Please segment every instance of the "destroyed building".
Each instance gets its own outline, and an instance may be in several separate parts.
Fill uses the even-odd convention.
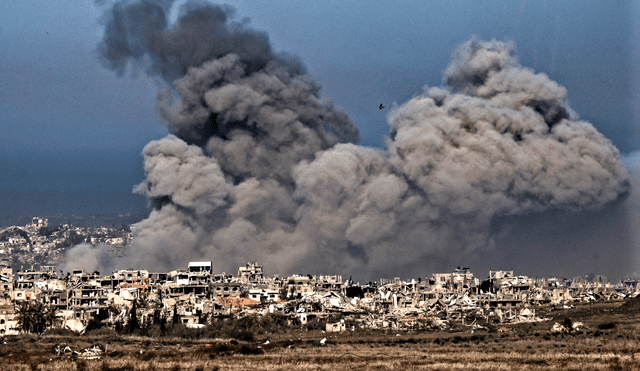
[[[62,326],[81,332],[91,320],[98,320],[108,326],[117,326],[126,322],[134,308],[141,323],[151,322],[156,314],[171,321],[175,320],[192,328],[204,326],[219,316],[230,317],[279,313],[304,326],[314,319],[327,318],[338,313],[344,316],[359,328],[388,328],[409,330],[419,328],[444,329],[452,323],[475,323],[471,319],[483,318],[487,321],[509,323],[541,320],[535,316],[535,307],[541,305],[568,305],[577,301],[612,300],[637,295],[637,286],[627,280],[614,286],[601,276],[561,280],[554,278],[536,279],[516,274],[512,271],[490,271],[488,277],[481,281],[467,267],[459,267],[448,273],[435,273],[430,276],[404,280],[397,277],[360,285],[350,279],[344,282],[341,275],[292,275],[285,278],[265,276],[262,265],[252,262],[239,268],[237,276],[216,271],[211,261],[190,262],[185,269],[161,272],[133,269],[116,270],[107,275],[78,269],[59,277],[53,266],[44,266],[39,270],[20,270],[15,275],[5,260],[0,272],[0,334],[17,334],[20,330],[17,320],[18,308],[24,303],[41,303],[44,308],[52,308],[57,318],[50,326]],[[344,331],[344,323],[328,323],[326,331]]]

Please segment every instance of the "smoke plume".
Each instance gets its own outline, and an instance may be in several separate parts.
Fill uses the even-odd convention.
[[[67,252],[66,259],[62,264],[57,267],[61,272],[71,272],[77,269],[82,269],[86,272],[91,273],[96,271],[107,274],[116,269],[123,269],[117,266],[117,260],[107,254],[107,246],[104,244],[99,244],[95,246],[89,243],[82,243],[75,246]]]
[[[213,260],[216,271],[232,272],[248,260],[258,260],[271,270],[282,272],[352,273],[369,278],[392,275],[424,275],[426,267],[448,269],[449,257],[495,249],[496,231],[491,225],[498,220],[543,212],[596,210],[623,197],[629,190],[628,176],[616,148],[589,123],[580,120],[568,105],[566,89],[547,77],[519,65],[508,42],[471,40],[457,48],[440,87],[432,87],[389,113],[390,134],[385,150],[357,146],[358,131],[345,112],[320,96],[320,84],[307,75],[299,59],[272,51],[267,35],[249,28],[247,22],[235,22],[232,8],[193,1],[182,6],[176,24],[167,23],[170,1],[118,1],[105,15],[105,36],[98,49],[105,66],[122,75],[131,66],[163,79],[170,87],[158,93],[157,108],[172,134],[148,144],[143,151],[146,180],[133,190],[149,198],[153,210],[147,219],[134,226],[134,242],[121,265],[157,270],[182,268],[191,260]]]

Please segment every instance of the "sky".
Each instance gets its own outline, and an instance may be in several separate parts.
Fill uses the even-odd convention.
[[[615,6],[599,1],[514,1],[456,2],[423,0],[394,2],[294,1],[230,1],[237,19],[247,18],[249,27],[267,33],[273,50],[298,55],[309,74],[322,85],[321,93],[347,112],[360,132],[359,146],[382,148],[389,135],[388,112],[423,93],[423,88],[441,86],[454,49],[474,36],[481,40],[513,41],[519,64],[545,74],[566,88],[570,107],[616,145],[630,174],[632,186],[637,183],[640,105],[640,29],[638,21],[639,6],[631,1],[617,1]],[[142,151],[147,143],[164,137],[169,131],[155,110],[156,92],[166,86],[163,80],[131,67],[123,77],[104,67],[96,50],[104,31],[106,3],[48,0],[36,2],[14,2],[6,5],[0,17],[0,161],[0,216],[111,213],[149,214],[146,196],[131,193],[134,186],[145,180]],[[621,206],[615,205],[578,215],[550,212],[527,214],[494,223],[495,233],[500,236],[496,253],[471,260],[439,257],[433,269],[476,264],[481,270],[498,261],[502,269],[520,269],[533,276],[555,273],[578,255],[572,274],[587,274],[600,269],[611,276],[637,272],[637,246],[638,202],[633,189]],[[535,256],[546,256],[533,265],[518,262]],[[179,1],[172,10],[172,20],[177,19]],[[381,102],[388,110],[377,109]]]

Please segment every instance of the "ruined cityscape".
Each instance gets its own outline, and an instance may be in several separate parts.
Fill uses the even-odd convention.
[[[52,328],[60,328],[83,334],[88,326],[121,329],[131,324],[132,317],[140,327],[161,320],[194,329],[203,328],[217,318],[242,318],[250,316],[280,315],[293,325],[303,329],[310,324],[327,332],[355,331],[373,329],[414,330],[418,329],[439,330],[463,326],[472,330],[482,329],[484,324],[509,324],[549,320],[536,316],[536,308],[543,305],[566,309],[577,303],[617,300],[637,296],[637,280],[629,279],[610,284],[604,276],[593,276],[570,278],[528,278],[513,271],[497,270],[475,276],[469,268],[458,267],[449,272],[414,278],[381,278],[378,282],[358,283],[339,275],[299,275],[266,277],[259,262],[250,262],[238,268],[236,275],[216,271],[212,261],[195,261],[169,272],[151,272],[147,270],[125,269],[108,272],[89,272],[79,269],[70,272],[56,271],[56,266],[63,262],[66,249],[82,242],[94,244],[102,243],[110,247],[109,253],[119,257],[132,239],[130,228],[126,226],[106,228],[81,228],[66,224],[54,227],[49,226],[46,218],[34,217],[27,226],[11,226],[0,231],[0,335],[15,335],[25,332],[44,332]],[[41,322],[25,321],[24,312],[35,308],[41,312]],[[557,325],[558,331],[572,330]]]

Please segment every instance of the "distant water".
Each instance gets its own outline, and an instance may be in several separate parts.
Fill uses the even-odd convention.
[[[0,149],[0,226],[15,225],[24,225],[30,222],[33,216],[50,218],[50,224],[69,223],[90,226],[104,225],[109,226],[138,221],[149,213],[146,197],[132,193],[133,187],[145,178],[140,150],[80,150],[76,151],[16,150]]]

